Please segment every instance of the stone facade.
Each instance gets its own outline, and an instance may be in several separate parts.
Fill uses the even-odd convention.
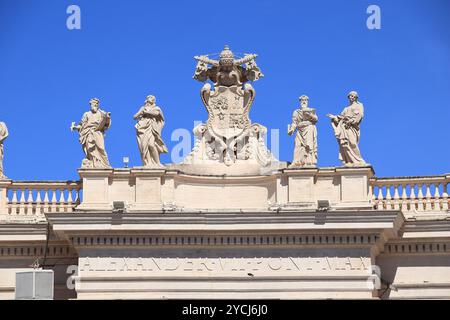
[[[279,298],[286,299],[309,298],[395,298],[450,298],[450,244],[449,203],[447,191],[450,175],[429,177],[375,178],[371,167],[334,167],[330,168],[283,168],[266,175],[239,175],[219,176],[191,174],[176,169],[79,169],[80,182],[49,182],[29,183],[7,180],[0,182],[0,298],[13,299],[15,272],[30,268],[36,258],[46,268],[55,269],[55,298],[102,299],[142,298],[147,299],[198,298]],[[73,281],[66,269],[72,265],[78,266],[78,274],[74,279],[74,291],[66,286]],[[124,209],[118,212],[113,206],[114,201],[124,201]]]
[[[80,181],[14,181],[0,176],[0,299],[14,299],[15,273],[38,266],[55,271],[55,299],[265,299],[371,299],[450,298],[450,217],[448,191],[450,174],[422,177],[378,178],[372,167],[363,160],[359,151],[359,125],[363,116],[363,108],[355,91],[348,94],[350,105],[339,115],[329,115],[339,146],[344,167],[317,167],[316,113],[305,104],[288,129],[291,134],[298,129],[293,165],[277,160],[265,146],[266,127],[250,121],[248,114],[256,93],[248,82],[264,77],[255,62],[256,55],[251,53],[237,59],[226,45],[218,60],[198,55],[194,80],[208,81],[201,90],[201,98],[208,112],[208,120],[193,129],[197,140],[190,155],[180,164],[159,164],[159,154],[168,151],[160,135],[165,119],[153,96],[148,96],[145,104],[136,115],[138,143],[143,162],[143,167],[125,168],[110,168],[102,134],[110,126],[110,113],[98,109],[98,99],[91,99],[91,111],[87,112],[79,125],[72,124],[71,128],[78,131],[86,157],[79,171]]]

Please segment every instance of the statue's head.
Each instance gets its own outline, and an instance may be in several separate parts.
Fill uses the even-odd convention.
[[[350,92],[349,92],[347,96],[349,100],[350,103],[356,102],[358,99],[358,93],[356,91],[352,91]]]
[[[309,99],[309,97],[305,95],[303,95],[299,97],[299,100],[301,107],[306,107],[304,108],[308,107]]]
[[[156,101],[156,97],[152,95],[148,95],[146,98],[145,103],[146,104],[154,105]]]
[[[226,69],[230,69],[233,67],[234,61],[234,55],[232,51],[230,50],[228,45],[225,45],[223,50],[220,54],[219,64],[222,68]]]
[[[89,102],[91,109],[92,112],[95,113],[97,112],[99,108],[99,104],[100,100],[97,98],[91,98]]]

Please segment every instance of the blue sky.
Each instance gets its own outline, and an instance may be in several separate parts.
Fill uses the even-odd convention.
[[[79,120],[89,107],[88,100],[92,97],[101,98],[101,107],[112,113],[112,125],[106,136],[106,145],[111,164],[115,167],[122,166],[122,156],[130,156],[130,166],[141,165],[132,117],[148,94],[155,94],[167,120],[162,135],[170,151],[178,142],[171,140],[171,133],[179,127],[192,131],[195,121],[206,121],[207,114],[198,95],[202,84],[192,79],[195,66],[194,55],[219,52],[228,43],[234,52],[253,52],[259,54],[257,61],[265,77],[254,83],[256,98],[250,113],[251,120],[273,129],[280,129],[280,160],[292,160],[293,138],[285,133],[300,94],[307,94],[310,98],[310,106],[316,108],[319,116],[318,128],[319,166],[339,166],[337,143],[325,114],[340,112],[347,104],[346,93],[351,90],[357,90],[365,107],[360,146],[364,159],[373,165],[377,176],[427,175],[450,173],[450,0],[388,0],[246,1],[204,1],[181,1],[31,0],[0,0],[0,120],[7,123],[10,135],[5,144],[5,172],[8,177],[18,180],[47,179],[79,179],[76,171],[83,157],[77,134],[69,131],[70,122]],[[366,26],[367,8],[371,3],[381,7],[381,30],[369,30]],[[75,4],[81,8],[81,30],[67,30],[67,6]],[[170,153],[160,157],[163,163],[170,162]]]

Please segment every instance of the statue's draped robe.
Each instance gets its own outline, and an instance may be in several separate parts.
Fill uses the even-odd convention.
[[[103,111],[99,109],[96,113],[89,111],[84,114],[80,123],[81,127],[79,131],[80,134],[79,141],[82,146],[87,158],[93,167],[110,167],[108,157],[105,148],[104,137],[104,133],[110,125],[110,117]]]
[[[164,117],[160,108],[156,106],[152,107],[146,106],[142,106],[138,113],[142,113],[135,127],[137,131],[137,138],[142,160],[144,166],[160,166],[159,154],[163,153],[167,153],[168,149],[162,139],[161,132],[164,125]]]
[[[360,137],[360,124],[364,115],[364,109],[362,103],[356,102],[345,108],[338,117],[338,123],[332,122],[333,129],[339,145],[339,159],[346,165],[364,165],[365,163],[361,155],[358,145]]]
[[[3,169],[3,162],[4,154],[3,143],[6,138],[8,135],[8,131],[6,126],[5,123],[1,122],[0,123],[0,179],[5,177]]]
[[[293,124],[297,130],[295,141],[293,164],[295,166],[301,166],[310,165],[315,166],[317,163],[317,129],[315,125],[318,119],[314,113],[314,109],[308,108],[294,110],[292,118]]]

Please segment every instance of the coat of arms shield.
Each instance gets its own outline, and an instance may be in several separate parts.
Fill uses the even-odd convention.
[[[228,139],[237,138],[249,128],[251,124],[249,117],[249,110],[254,97],[254,92],[250,85],[243,90],[237,86],[226,87],[224,86],[218,86],[215,91],[210,91],[210,86],[205,86],[202,91],[202,98],[209,115],[207,123],[208,128],[217,136]]]

